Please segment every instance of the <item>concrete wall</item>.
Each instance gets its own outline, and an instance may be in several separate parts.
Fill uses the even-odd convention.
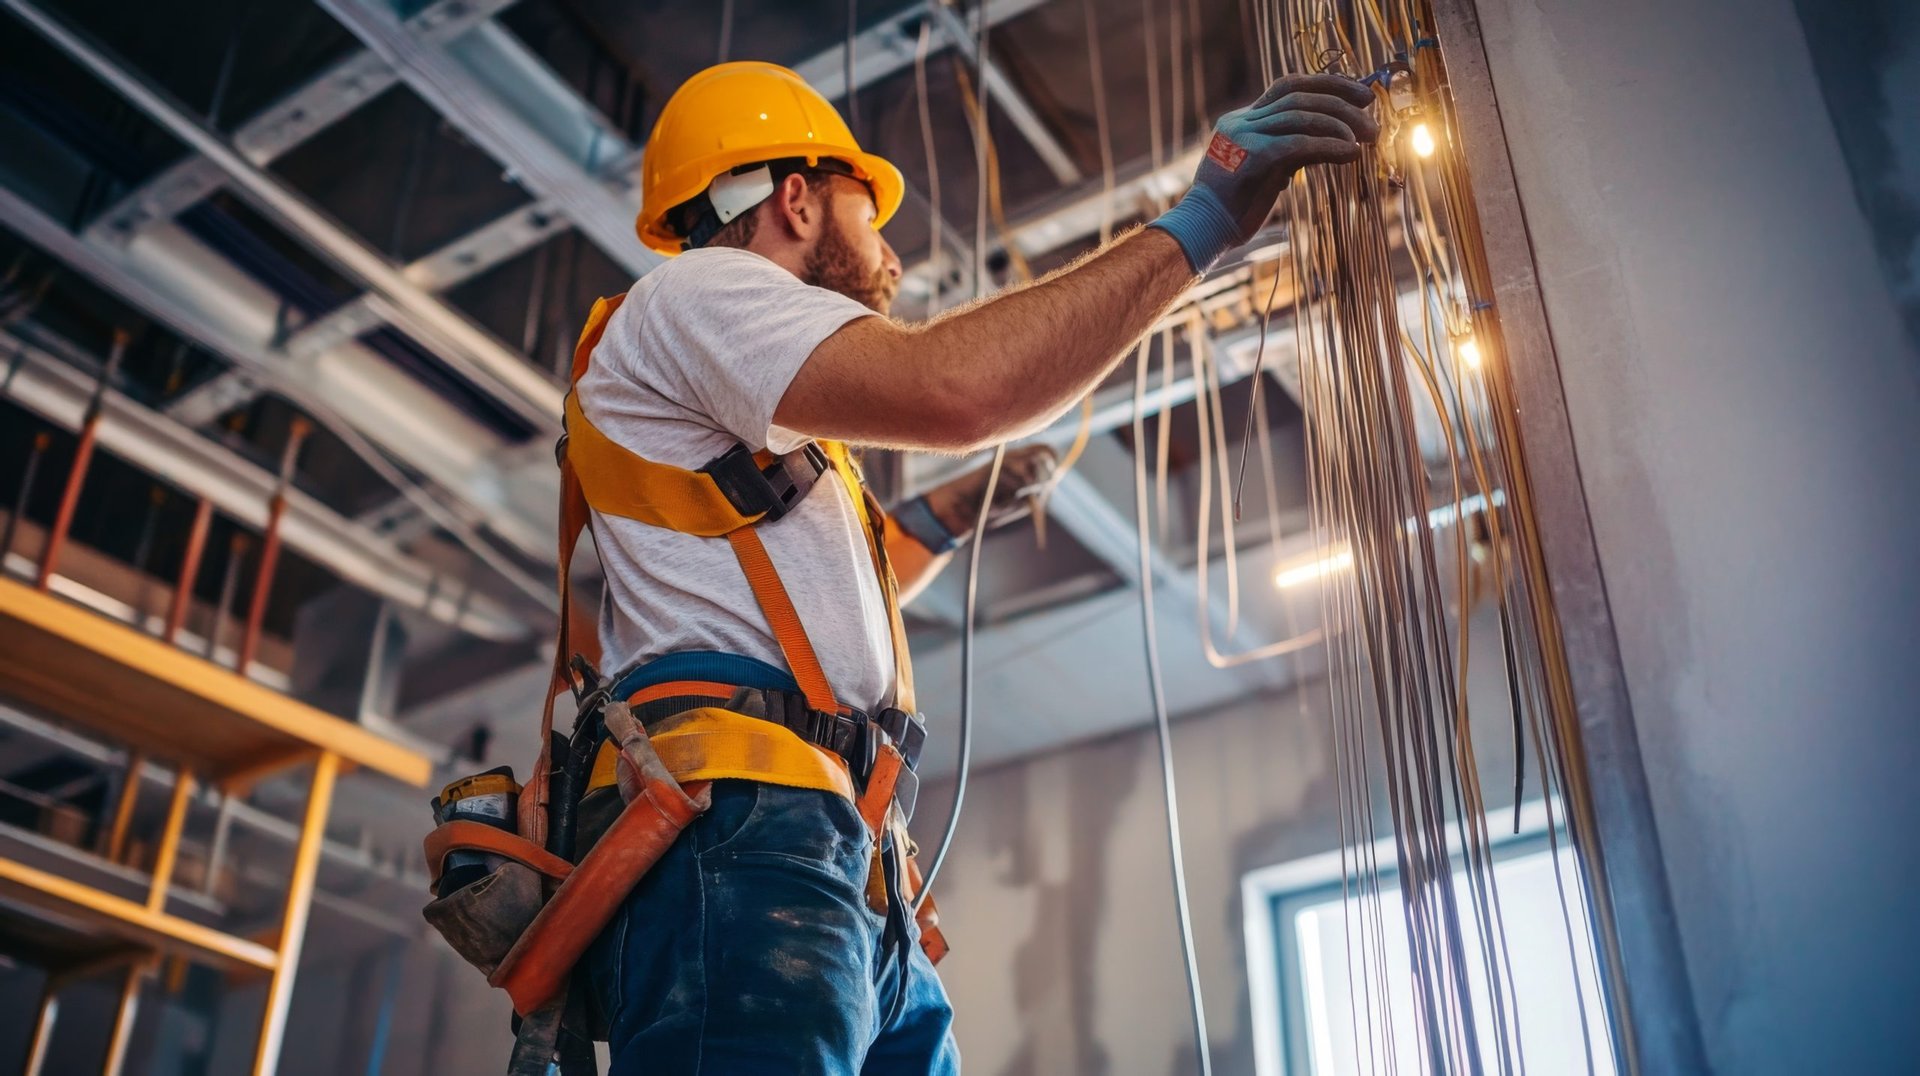
[[[1919,1053],[1920,929],[1906,896],[1920,880],[1920,785],[1912,777],[1920,752],[1920,392],[1913,355],[1856,199],[1793,6],[1785,0],[1479,0],[1488,49],[1539,266],[1669,868],[1706,1049],[1716,1071],[1732,1074],[1906,1071]]]
[[[957,1011],[956,1028],[968,1071],[996,1076],[1196,1072],[1185,976],[1176,929],[1157,742],[1145,727],[987,770],[972,781],[952,858],[939,883],[944,926],[954,950],[940,968]],[[1294,689],[1175,721],[1175,759],[1190,900],[1216,1073],[1254,1072],[1254,1028],[1246,968],[1241,882],[1249,871],[1337,849],[1339,843],[1338,795],[1327,682],[1313,677]],[[1494,620],[1482,617],[1471,641],[1469,692],[1484,793],[1495,810],[1511,804],[1513,753]],[[951,785],[929,785],[915,829],[926,839],[942,829]],[[1526,795],[1538,796],[1539,776],[1529,761]],[[1385,824],[1387,805],[1376,795],[1376,815]]]
[[[953,951],[941,969],[957,1011],[957,1032],[968,1071],[996,1076],[1120,1073],[1186,1073],[1195,1071],[1183,964],[1176,933],[1156,745],[1151,730],[1138,730],[987,771],[973,781],[950,865],[942,871],[940,901]],[[1217,1072],[1249,1074],[1254,1066],[1241,923],[1240,878],[1253,868],[1328,850],[1336,845],[1336,793],[1325,687],[1322,681],[1278,700],[1260,700],[1176,723],[1176,756],[1194,928]],[[929,807],[944,805],[945,787],[927,791]]]

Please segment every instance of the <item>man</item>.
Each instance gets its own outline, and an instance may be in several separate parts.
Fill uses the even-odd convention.
[[[1220,122],[1189,194],[1163,217],[1045,279],[915,326],[887,319],[902,267],[879,231],[902,201],[898,169],[860,149],[834,109],[790,70],[738,62],[696,74],[669,100],[647,145],[640,236],[674,258],[639,281],[610,317],[597,310],[575,394],[581,416],[609,441],[648,461],[719,475],[736,445],[759,454],[744,480],[820,477],[751,528],[751,538],[595,511],[591,523],[608,585],[600,622],[606,668],[623,672],[615,694],[641,703],[707,680],[739,689],[728,706],[756,710],[746,720],[711,708],[645,720],[678,779],[713,779],[712,804],[637,887],[587,959],[587,981],[609,1029],[615,1073],[950,1073],[959,1070],[947,999],[928,959],[868,898],[877,877],[897,911],[901,878],[875,868],[876,842],[898,851],[905,831],[861,814],[873,757],[817,733],[830,707],[856,717],[912,711],[910,671],[892,602],[925,581],[974,523],[984,483],[977,472],[877,520],[840,455],[805,455],[816,441],[965,454],[1042,428],[1098,383],[1202,272],[1261,226],[1293,173],[1309,164],[1351,162],[1378,133],[1366,87],[1338,76],[1289,77]],[[1043,449],[1010,452],[1001,505],[1045,477],[1052,459]],[[762,737],[737,759],[781,756],[783,763],[715,762],[741,736]]]

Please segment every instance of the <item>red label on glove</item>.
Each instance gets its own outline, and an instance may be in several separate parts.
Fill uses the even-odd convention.
[[[1248,156],[1248,151],[1234,143],[1222,133],[1215,132],[1206,153],[1207,158],[1229,172],[1235,172]]]

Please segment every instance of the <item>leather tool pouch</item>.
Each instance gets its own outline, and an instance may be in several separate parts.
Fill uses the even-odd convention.
[[[577,962],[635,885],[710,802],[707,782],[691,782],[683,788],[668,772],[624,702],[605,701],[599,712],[632,778],[622,783],[632,794],[589,851],[575,865],[526,838],[472,822],[450,822],[437,827],[425,842],[429,870],[437,883],[445,857],[452,851],[477,850],[505,856],[509,861],[484,878],[429,903],[422,914],[462,957],[486,974],[491,984],[508,992],[519,1015],[526,1017],[559,999]]]

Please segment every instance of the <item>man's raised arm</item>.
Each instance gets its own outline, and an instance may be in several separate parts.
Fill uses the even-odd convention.
[[[1011,439],[1044,425],[1104,378],[1125,353],[1224,252],[1252,237],[1295,172],[1310,164],[1351,162],[1360,156],[1360,143],[1377,137],[1378,125],[1364,109],[1374,98],[1369,88],[1338,75],[1283,77],[1250,106],[1221,117],[1189,191],[1179,204],[1151,224],[1028,286],[1004,292],[917,326],[875,317],[850,322],[819,345],[796,374],[775,412],[775,423],[804,434],[870,445],[963,452]]]

